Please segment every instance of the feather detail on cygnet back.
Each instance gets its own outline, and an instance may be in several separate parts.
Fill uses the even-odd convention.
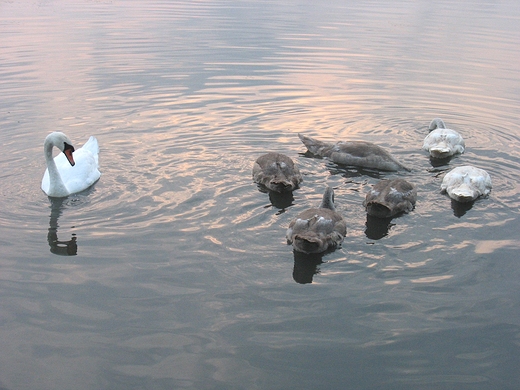
[[[424,138],[423,149],[429,152],[432,158],[441,159],[450,157],[454,155],[464,153],[465,147],[465,142],[462,136],[454,130],[448,129],[440,118],[436,118],[429,124],[429,129],[430,133]]]
[[[401,213],[409,213],[415,206],[417,196],[417,192],[415,186],[403,179],[395,179],[391,180],[380,180],[367,194],[363,204],[368,214],[380,218],[389,218]]]
[[[479,197],[488,195],[491,191],[492,185],[491,179],[488,173],[482,169],[467,165],[454,168],[444,176],[441,186],[441,192],[446,193],[453,199],[459,202],[471,202]]]
[[[255,161],[252,172],[254,182],[264,186],[268,189],[279,193],[288,192],[297,189],[302,181],[302,176],[291,158],[283,154],[277,153],[268,153],[261,156]]]
[[[338,164],[389,171],[397,171],[404,169],[411,172],[411,169],[401,163],[385,149],[373,143],[362,141],[342,141],[334,143],[328,143],[317,140],[313,138],[298,134],[300,139],[310,152],[315,155],[328,158]]]

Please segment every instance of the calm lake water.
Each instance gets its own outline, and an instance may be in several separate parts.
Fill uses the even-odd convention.
[[[513,0],[492,2],[412,1],[225,1],[78,1],[0,1],[0,366],[0,390],[113,389],[517,389],[520,381],[520,238],[520,2]],[[46,134],[56,130],[65,132],[78,148],[93,134],[99,139],[101,180],[90,189],[59,201],[49,199],[39,188],[45,165],[42,147]],[[318,204],[326,184],[335,188],[337,207],[349,222],[343,247],[314,261],[294,255],[284,238],[287,225],[300,211]],[[368,140],[387,148],[414,171],[398,173],[380,173],[341,166],[306,155],[297,132],[325,140]],[[366,192],[381,178],[403,177],[418,186],[418,204],[410,214],[382,222],[367,219],[362,203]],[[291,198],[277,198],[260,191],[250,178],[254,159],[268,151],[282,152],[292,157],[304,175],[304,182]],[[439,192],[443,175],[452,167],[469,164],[488,170],[494,186],[489,197],[460,208]],[[434,116],[465,136],[467,152],[447,162],[434,165],[420,147]]]

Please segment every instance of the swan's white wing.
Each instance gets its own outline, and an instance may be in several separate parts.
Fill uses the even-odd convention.
[[[47,168],[42,179],[41,185],[41,189],[47,194],[49,192],[50,186],[49,173]]]
[[[83,145],[82,150],[90,151],[93,156],[95,159],[95,163],[98,164],[98,161],[99,147],[97,139],[95,137],[91,136],[87,142]]]

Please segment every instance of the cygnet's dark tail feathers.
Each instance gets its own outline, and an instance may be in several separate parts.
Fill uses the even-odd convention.
[[[335,211],[334,200],[334,192],[332,188],[331,187],[327,187],[325,191],[323,196],[322,201],[319,207],[322,208],[326,208]]]
[[[409,167],[399,162],[398,161],[399,166],[403,169],[409,172],[413,171],[411,170],[413,169]]]
[[[324,153],[324,149],[330,147],[330,144],[328,144],[310,137],[304,136],[305,135],[299,133],[298,135],[300,139],[302,142],[311,153],[319,156],[326,157]]]

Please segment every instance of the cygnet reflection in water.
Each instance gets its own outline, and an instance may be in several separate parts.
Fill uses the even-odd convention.
[[[459,218],[463,216],[470,210],[471,210],[475,202],[474,201],[466,202],[459,202],[453,199],[451,199],[451,207],[453,211],[454,217],[455,215],[458,219]]]
[[[270,190],[266,188],[263,185],[257,184],[259,191],[263,193],[267,193],[272,206],[279,209],[281,211],[283,211],[294,204],[294,196],[292,192],[282,192],[282,193]]]
[[[365,226],[366,227],[365,232],[366,237],[373,240],[378,240],[388,235],[390,228],[396,225],[392,221],[393,217],[387,218],[381,218],[377,217],[367,214],[367,218]]]
[[[300,284],[308,284],[313,282],[314,275],[318,275],[320,271],[318,266],[323,263],[323,259],[324,253],[317,253],[309,254],[297,251],[293,251],[294,257],[293,277],[294,281]]]

